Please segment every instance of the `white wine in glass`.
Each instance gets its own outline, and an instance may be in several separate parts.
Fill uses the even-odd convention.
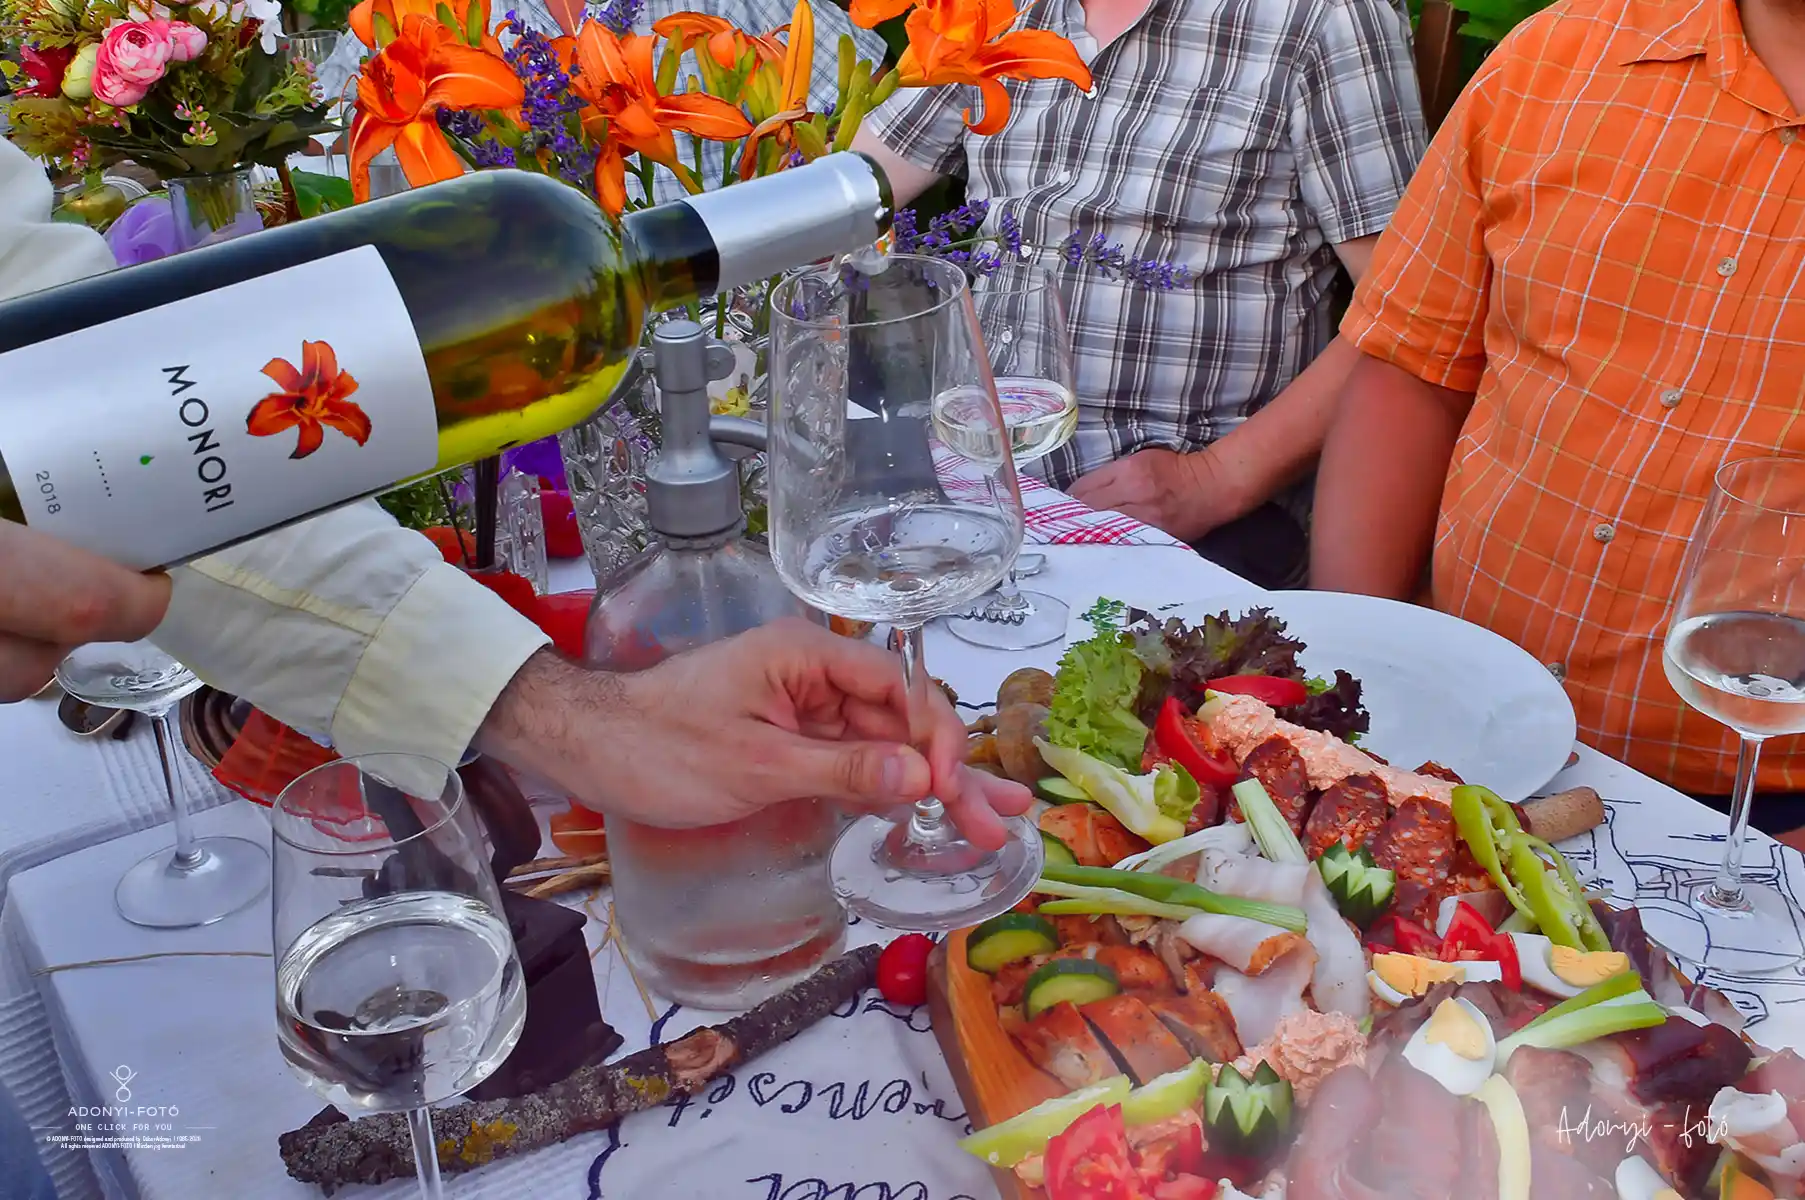
[[[1776,935],[1793,930],[1792,906],[1773,886],[1743,878],[1743,860],[1762,744],[1767,737],[1805,733],[1805,459],[1773,456],[1734,460],[1718,469],[1711,496],[1691,539],[1663,655],[1664,674],[1684,703],[1736,732],[1740,743],[1725,854],[1713,881],[1692,887],[1689,900],[1703,922],[1708,939],[1702,962],[1711,968],[1740,973],[1764,973],[1786,969],[1801,960],[1796,936],[1783,943]]]

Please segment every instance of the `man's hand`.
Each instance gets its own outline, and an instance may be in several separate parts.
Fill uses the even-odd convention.
[[[1214,529],[1247,513],[1254,505],[1247,504],[1241,490],[1226,480],[1208,449],[1184,454],[1164,449],[1146,449],[1114,461],[1077,479],[1069,490],[1072,496],[1095,509],[1118,512],[1160,529],[1185,542],[1195,542]]]
[[[52,677],[58,663],[74,646],[91,641],[135,641],[148,635],[160,621],[170,597],[170,582],[164,574],[140,574],[10,521],[0,520],[0,702],[11,702],[36,694]]]
[[[965,728],[942,695],[919,698],[913,731],[897,656],[796,620],[779,623],[677,656],[647,671],[622,676],[589,671],[542,652],[529,661],[493,709],[478,743],[485,751],[545,775],[591,806],[653,825],[687,827],[725,823],[787,799],[819,797],[857,809],[885,811],[935,793],[968,838],[987,849],[1002,846],[1005,834],[999,816],[1021,814],[1031,802],[1027,789],[964,767]]]

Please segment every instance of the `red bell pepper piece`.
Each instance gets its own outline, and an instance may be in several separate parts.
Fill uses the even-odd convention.
[[[1508,935],[1497,932],[1480,913],[1464,901],[1459,901],[1441,945],[1440,958],[1444,961],[1497,961],[1501,966],[1504,985],[1512,990],[1521,990],[1522,984],[1520,965],[1514,942]]]
[[[1048,1200],[1146,1200],[1131,1162],[1120,1106],[1098,1106],[1085,1114],[1048,1143],[1044,1163]]]
[[[1299,681],[1266,675],[1237,675],[1212,679],[1206,683],[1206,690],[1223,693],[1245,695],[1261,701],[1274,708],[1292,707],[1305,703],[1309,697],[1308,689]]]
[[[1382,952],[1391,951],[1439,959],[1442,942],[1431,931],[1418,923],[1395,914],[1385,914],[1369,929],[1368,946]]]
[[[1154,740],[1160,753],[1186,770],[1200,786],[1230,786],[1239,775],[1231,757],[1220,750],[1187,714],[1181,701],[1176,697],[1168,697],[1160,711],[1154,726]]]

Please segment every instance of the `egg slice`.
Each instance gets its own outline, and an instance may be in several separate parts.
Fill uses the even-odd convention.
[[[1633,1156],[1622,1161],[1616,1170],[1614,1179],[1618,1200],[1683,1200],[1680,1196],[1646,1160],[1638,1156]]]
[[[1555,945],[1544,935],[1512,932],[1511,937],[1516,949],[1523,981],[1545,993],[1565,998],[1574,997],[1595,985],[1632,969],[1627,955],[1619,952],[1588,952]]]
[[[1406,1061],[1433,1079],[1454,1095],[1467,1096],[1477,1092],[1493,1072],[1496,1056],[1496,1039],[1487,1019],[1473,1004],[1456,996],[1442,1001],[1428,1020],[1407,1042],[1403,1052]]]
[[[1438,983],[1494,982],[1502,980],[1502,967],[1497,962],[1481,961],[1446,962],[1408,954],[1383,953],[1374,955],[1369,973],[1369,986],[1376,997],[1396,1007],[1424,994]]]

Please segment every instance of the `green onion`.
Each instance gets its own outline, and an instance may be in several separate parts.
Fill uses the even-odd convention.
[[[1245,821],[1265,857],[1274,863],[1307,864],[1309,860],[1299,840],[1279,813],[1268,793],[1257,779],[1245,779],[1234,784],[1232,791],[1239,804]]]
[[[1307,927],[1307,920],[1301,908],[1222,895],[1192,883],[1164,875],[1114,869],[1048,865],[1043,871],[1042,881],[1119,890],[1165,904],[1258,921],[1301,934]]]
[[[1043,879],[1036,886],[1036,892],[1069,898],[1042,903],[1037,910],[1040,914],[1050,916],[1079,915],[1139,915],[1181,921],[1195,915],[1198,910],[1178,905],[1160,903],[1119,889],[1076,886]]]
[[[1545,1011],[1527,1024],[1524,1031],[1607,1001],[1614,1000],[1630,995],[1642,989],[1642,981],[1632,969],[1611,977]]]
[[[1663,1025],[1670,1015],[1651,999],[1647,992],[1638,987],[1627,995],[1597,1001],[1582,1009],[1555,1016],[1554,1009],[1528,1026],[1498,1043],[1498,1062],[1501,1068],[1517,1049],[1528,1047],[1553,1050],[1576,1046],[1620,1032]]]

